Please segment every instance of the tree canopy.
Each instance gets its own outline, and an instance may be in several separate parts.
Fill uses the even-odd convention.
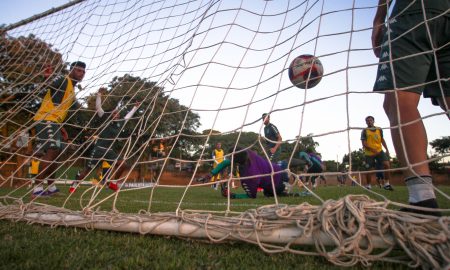
[[[436,139],[430,142],[430,144],[435,151],[440,154],[450,153],[450,136],[444,136],[444,137]]]

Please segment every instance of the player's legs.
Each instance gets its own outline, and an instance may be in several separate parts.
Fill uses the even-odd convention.
[[[112,149],[108,149],[104,157],[110,167],[109,170],[113,170],[109,173],[111,173],[111,179],[106,179],[106,181],[110,180],[109,181],[108,187],[113,190],[115,191],[119,189],[119,184],[118,186],[117,181],[123,180],[122,179],[124,172],[128,170],[129,168],[125,162],[124,160],[119,159],[119,155],[114,151]],[[111,167],[114,166],[114,168]]]
[[[61,141],[62,138],[60,130],[60,125],[52,122],[38,122],[35,127],[37,136],[34,154],[35,157],[40,157],[39,167],[36,173],[36,185],[32,194],[36,196],[44,195],[42,183],[43,179],[47,179],[48,187],[47,194],[52,194],[60,191],[54,186],[54,181],[48,179],[56,170],[58,166],[55,162],[60,153]]]
[[[69,189],[70,194],[71,193],[75,192],[77,188],[80,184],[82,180],[83,180],[91,173],[96,169],[100,162],[100,159],[103,155],[104,151],[100,148],[94,145],[87,158],[87,163],[83,170],[76,175],[76,178],[71,185]]]
[[[428,142],[426,131],[417,107],[420,97],[418,93],[397,91],[398,100],[393,93],[386,94],[384,106],[392,127],[397,127],[392,129],[391,133],[398,160],[405,167],[404,174],[409,193],[409,202],[413,205],[432,208],[438,208],[432,184],[432,180],[429,167],[427,161],[426,151]],[[439,213],[433,212],[429,214],[439,215]],[[397,114],[397,106],[400,114]]]
[[[384,169],[384,172],[382,173],[383,177],[381,179],[383,186],[384,189],[388,190],[393,191],[393,189],[389,182],[390,176],[390,170],[389,172],[390,167],[390,163],[389,158],[384,151],[381,151],[377,156],[376,154],[375,158],[376,169]]]
[[[365,168],[367,172],[365,174],[366,185],[364,186],[368,189],[370,189],[372,188],[371,184],[374,173],[370,172],[372,170],[375,168],[375,157],[373,156],[365,156]]]
[[[394,146],[399,161],[403,166],[407,166],[411,165],[412,167],[406,168],[405,173],[406,177],[412,176],[416,174],[421,175],[429,175],[430,171],[427,163],[421,163],[427,160],[426,151],[428,143],[426,131],[417,107],[420,97],[417,93],[401,91],[397,91],[397,99],[394,93],[388,93],[385,95],[384,108],[390,122],[392,128],[391,133]],[[397,113],[397,106],[399,111],[399,116]],[[404,142],[405,148],[403,146],[402,141]]]
[[[442,25],[447,29],[449,24],[444,24],[441,20],[449,21],[444,15],[439,19],[427,22],[428,28],[423,23],[423,14],[418,14],[414,16],[402,16],[390,21],[389,41],[386,33],[383,43],[376,82],[374,87],[375,91],[383,90],[396,91],[385,93],[384,109],[390,121],[392,138],[398,159],[402,166],[406,168],[404,171],[405,181],[408,188],[410,204],[424,207],[437,208],[426,152],[428,142],[426,131],[417,107],[422,93],[425,87],[424,96],[435,98],[436,92],[431,91],[437,84],[436,78],[432,79],[430,74],[436,67],[437,54],[442,52],[435,51],[435,48],[443,48],[444,52],[449,50],[445,40],[441,47],[439,38],[448,39],[448,32],[444,29],[442,34],[437,33]],[[446,87],[437,93],[447,95],[449,89]],[[440,72],[446,69],[439,66]],[[440,86],[444,81],[439,81]]]

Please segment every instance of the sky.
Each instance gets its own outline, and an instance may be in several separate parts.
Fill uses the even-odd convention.
[[[199,131],[211,128],[225,133],[240,129],[262,134],[261,113],[272,111],[271,122],[277,126],[284,140],[291,141],[297,137],[312,134],[319,145],[318,150],[325,160],[341,160],[344,154],[361,148],[360,134],[365,125],[364,119],[368,115],[374,116],[376,125],[382,127],[390,152],[394,153],[387,118],[382,108],[383,96],[372,92],[378,60],[372,53],[370,39],[372,20],[377,0],[325,0],[307,8],[288,1],[222,1],[208,8],[209,1],[193,1],[189,4],[168,5],[185,1],[162,1],[155,3],[148,1],[109,1],[89,1],[49,17],[11,31],[11,35],[21,35],[31,32],[42,32],[41,38],[55,45],[67,60],[82,60],[88,63],[87,73],[82,85],[87,90],[82,96],[105,85],[114,77],[129,73],[156,81],[167,90],[167,94],[200,115],[202,125]],[[318,56],[324,67],[325,75],[316,87],[306,90],[297,88],[290,83],[287,72],[290,63],[297,55],[310,54]],[[16,0],[12,1],[0,1],[0,24],[10,24],[68,2],[64,1],[32,0]],[[430,141],[450,134],[449,122],[444,115],[433,115],[442,112],[426,99],[422,99],[419,106]]]

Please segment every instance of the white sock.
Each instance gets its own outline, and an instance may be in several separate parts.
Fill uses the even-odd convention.
[[[43,191],[43,187],[40,185],[35,187],[34,186],[33,193],[35,193]]]
[[[415,203],[426,200],[436,198],[434,193],[431,176],[425,175],[424,176],[416,177],[415,176],[404,179],[408,188],[409,196],[409,202],[411,203]]]

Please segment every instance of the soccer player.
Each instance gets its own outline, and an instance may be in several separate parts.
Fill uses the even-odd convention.
[[[389,151],[383,136],[383,132],[381,128],[374,126],[374,116],[367,116],[365,119],[368,128],[363,129],[361,133],[361,140],[364,151],[365,159],[365,167],[368,171],[377,168],[377,164],[382,164],[384,170],[390,169],[389,155]],[[389,184],[390,172],[385,170],[384,176],[385,174],[384,185],[384,189],[393,191],[393,187]],[[371,182],[373,173],[366,173],[366,188],[371,190]],[[383,146],[386,151],[385,153],[382,149]]]
[[[52,195],[60,191],[55,185],[53,180],[47,180],[48,187],[45,191],[41,181],[50,177],[55,171],[57,167],[56,160],[64,146],[63,139],[67,140],[67,134],[61,125],[67,117],[69,110],[75,101],[75,85],[84,79],[86,65],[84,62],[79,61],[71,63],[69,74],[66,76],[56,78],[48,88],[40,106],[34,117],[36,134],[37,138],[33,155],[35,158],[39,158],[38,168],[35,168],[36,178],[35,185],[33,190],[32,197]]]
[[[255,152],[251,150],[243,150],[237,147],[233,155],[233,162],[238,165],[240,177],[241,177],[241,184],[246,193],[244,194],[238,194],[230,193],[230,198],[256,198],[258,188],[263,188],[263,194],[268,197],[273,197],[275,193],[279,196],[286,196],[285,187],[284,182],[288,182],[288,175],[284,172],[279,172],[283,169],[278,164],[272,163],[265,158],[260,156]],[[214,176],[221,172],[223,170],[231,165],[231,158],[226,159],[213,169],[210,174]],[[222,195],[227,197],[229,192],[226,184],[222,184]],[[272,180],[275,187],[275,190],[273,189]],[[271,175],[274,171],[273,178]],[[230,148],[230,152],[234,151]]]
[[[322,162],[318,155],[317,155],[313,153],[307,153],[303,151],[299,153],[299,159],[304,161],[305,162],[306,162],[307,167],[305,166],[306,169],[306,173],[316,173],[318,174],[323,172],[323,169]],[[312,175],[314,176],[310,176],[311,183],[314,190],[317,186],[316,179],[320,176],[318,175]]]
[[[422,94],[431,99],[433,105],[439,105],[449,116],[450,92],[450,49],[448,45],[450,40],[450,28],[448,12],[450,5],[450,1],[440,0],[412,1],[402,0],[396,0],[386,27],[388,31],[384,31],[387,12],[391,7],[389,0],[380,0],[373,23],[372,42],[375,56],[380,58],[380,63],[373,91],[394,90],[394,92],[385,92],[384,109],[389,119],[392,129],[392,139],[399,162],[404,166],[414,164],[403,171],[408,190],[410,205],[431,208],[438,208],[435,194],[433,189],[432,180],[426,153],[428,142],[425,128],[417,107]],[[417,211],[424,214],[441,215],[436,211]]]
[[[214,151],[213,149],[212,157],[214,161],[213,165],[213,169],[217,167],[217,165],[224,161],[224,152],[221,146],[221,143],[219,142],[217,143],[216,144]],[[211,178],[211,182],[213,182],[221,180],[222,176],[222,174],[220,171],[218,174],[212,177]],[[213,184],[212,187],[217,190],[217,184]]]
[[[262,119],[265,126],[264,129],[264,135],[266,139],[266,150],[270,160],[273,161],[278,161],[280,157],[281,150],[281,146],[282,138],[280,133],[276,126],[274,124],[270,123],[270,115],[266,113],[265,113],[263,114],[262,115]]]
[[[89,172],[96,167],[101,159],[102,163],[102,182],[108,182],[108,187],[116,192],[119,188],[116,182],[109,181],[113,163],[116,163],[117,168],[114,178],[121,177],[122,173],[128,168],[124,161],[120,159],[117,153],[112,148],[114,142],[117,138],[122,130],[123,126],[127,123],[125,122],[132,117],[139,107],[140,103],[137,103],[129,113],[122,119],[120,119],[120,112],[117,108],[109,113],[105,113],[101,106],[102,96],[106,91],[105,87],[100,89],[96,97],[96,111],[98,116],[105,122],[105,126],[101,127],[93,147],[89,155],[87,166],[82,172],[77,175],[77,179],[72,184],[69,190],[70,193],[75,192],[80,183],[80,180],[84,179]]]

